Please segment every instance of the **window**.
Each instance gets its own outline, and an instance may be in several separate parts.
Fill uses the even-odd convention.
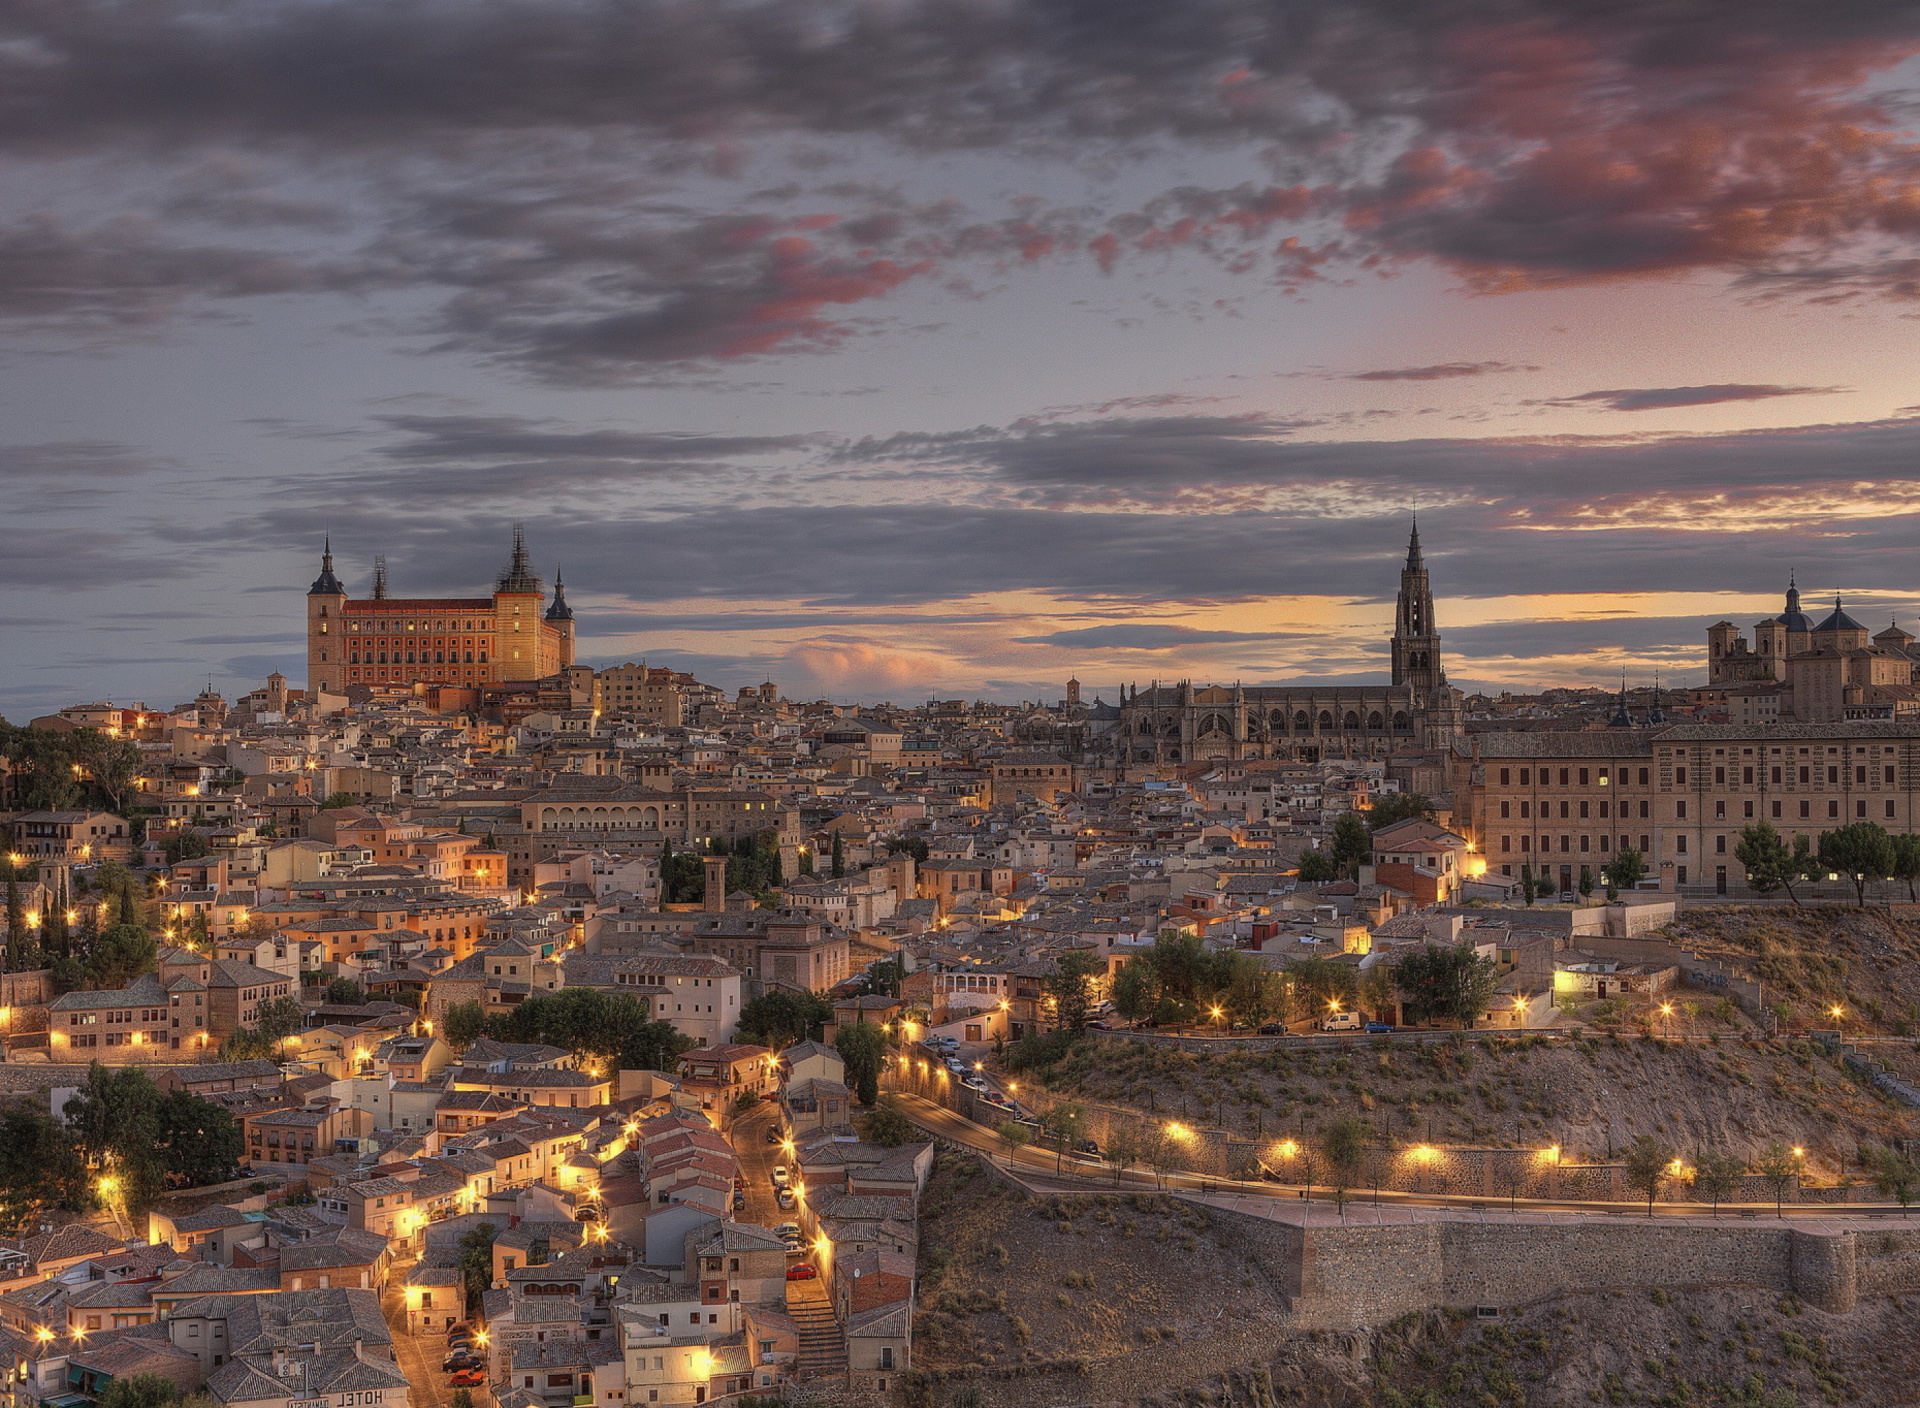
[[[1865,818],[1867,814],[1867,802],[1864,799],[1856,801],[1855,805],[1856,809],[1855,814],[1857,818]]]
[[[1678,800],[1675,805],[1676,809],[1675,813],[1676,819],[1685,819],[1687,815],[1687,804],[1685,800]]]
[[[1687,852],[1687,837],[1683,834],[1676,836],[1676,844],[1675,848],[1677,853],[1684,854]]]
[[[1783,812],[1783,803],[1775,799],[1771,804],[1770,810],[1772,818],[1777,819],[1782,818]]]
[[[1810,801],[1806,800],[1801,800],[1799,804],[1799,817],[1803,819],[1811,818]]]
[[[1722,834],[1715,837],[1715,850],[1717,854],[1725,854],[1727,849],[1726,844],[1726,836]]]
[[[1891,819],[1895,818],[1896,812],[1895,800],[1891,799],[1887,799],[1884,804],[1885,814],[1886,818]]]
[[[1511,803],[1503,800],[1500,804],[1500,815],[1503,819],[1511,817]]]
[[[1650,773],[1648,768],[1642,767],[1638,769],[1637,781],[1640,785],[1644,786],[1649,784]]]
[[[1687,769],[1683,766],[1675,767],[1675,781],[1677,785],[1685,785],[1687,781]]]
[[[1828,817],[1836,820],[1839,816],[1839,802],[1837,800],[1828,802]]]
[[[894,1349],[890,1346],[882,1346],[880,1353],[880,1362],[879,1367],[884,1370],[892,1370],[894,1366]]]

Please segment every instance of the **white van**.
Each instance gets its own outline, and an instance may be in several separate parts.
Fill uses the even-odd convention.
[[[1319,1029],[1325,1032],[1362,1030],[1365,1024],[1360,1014],[1353,1012],[1339,1012],[1330,1014],[1320,1020]]]

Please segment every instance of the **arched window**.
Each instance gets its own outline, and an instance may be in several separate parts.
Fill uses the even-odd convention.
[[[1410,728],[1410,722],[1408,714],[1404,711],[1396,711],[1393,717],[1393,729],[1404,732]]]
[[[1286,727],[1286,716],[1284,710],[1276,709],[1270,713],[1270,725],[1277,730]]]
[[[1306,711],[1302,710],[1295,712],[1294,721],[1294,726],[1297,731],[1306,731],[1310,726],[1310,719]]]
[[[1357,730],[1359,726],[1359,719],[1357,713],[1351,709],[1344,713],[1343,720],[1343,729],[1348,730]]]
[[[1200,737],[1219,737],[1230,736],[1231,728],[1226,718],[1217,714],[1209,714],[1202,719],[1198,733]]]
[[[1324,731],[1330,731],[1334,726],[1334,721],[1331,712],[1323,709],[1319,714],[1319,728]]]
[[[1367,719],[1367,727],[1371,730],[1380,730],[1383,726],[1383,718],[1380,712],[1376,710],[1370,712]]]

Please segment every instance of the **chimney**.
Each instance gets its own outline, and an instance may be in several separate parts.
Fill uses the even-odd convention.
[[[705,886],[703,900],[703,909],[708,912],[719,913],[725,910],[727,856],[709,856],[704,858],[705,876]]]

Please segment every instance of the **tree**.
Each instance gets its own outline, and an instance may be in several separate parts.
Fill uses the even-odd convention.
[[[1112,1167],[1116,1186],[1120,1181],[1125,1169],[1140,1161],[1140,1141],[1138,1133],[1131,1124],[1117,1123],[1110,1127],[1104,1155]]]
[[[324,998],[328,1004],[357,1006],[365,1003],[367,999],[363,989],[351,979],[343,976],[335,978],[328,983],[324,991]]]
[[[886,1040],[877,1026],[862,1022],[841,1024],[836,1035],[835,1046],[845,1064],[847,1078],[861,1104],[872,1107],[878,1103],[879,1078],[886,1056]]]
[[[1775,1197],[1777,1217],[1783,1217],[1783,1204],[1785,1192],[1796,1184],[1800,1171],[1799,1156],[1778,1142],[1766,1146],[1753,1170],[1761,1176]]]
[[[997,1125],[995,1131],[1005,1146],[1007,1156],[1010,1160],[1017,1150],[1025,1146],[1030,1140],[1030,1127],[1013,1120],[1004,1120]]]
[[[1578,891],[1583,897],[1591,897],[1595,887],[1592,869],[1588,866],[1582,865],[1580,869],[1578,884]]]
[[[1890,878],[1906,882],[1910,902],[1920,902],[1920,894],[1916,894],[1916,882],[1920,882],[1920,833],[1902,833],[1892,838],[1894,848],[1893,863],[1889,873]]]
[[[1433,809],[1430,799],[1419,793],[1395,793],[1385,794],[1375,799],[1373,805],[1366,818],[1371,831],[1376,832],[1404,821],[1417,818],[1432,819]]]
[[[1092,979],[1105,970],[1105,963],[1088,950],[1075,949],[1062,954],[1056,963],[1057,971],[1043,979],[1042,987],[1055,1001],[1057,1029],[1078,1033],[1085,1025],[1092,999]]]
[[[1480,956],[1472,944],[1464,941],[1454,946],[1424,945],[1399,959],[1392,971],[1409,1017],[1416,1023],[1451,1021],[1468,1028],[1487,1011],[1500,982],[1497,968],[1491,960]]]
[[[1335,963],[1327,958],[1314,956],[1288,961],[1285,971],[1292,990],[1294,1010],[1301,1015],[1316,1015],[1329,1010],[1334,1000],[1349,1006],[1357,997],[1357,980],[1354,969],[1348,964]]]
[[[1357,874],[1357,868],[1368,860],[1372,850],[1371,832],[1358,812],[1349,811],[1341,815],[1336,822],[1329,844],[1331,859],[1342,874],[1351,878]]]
[[[486,1033],[488,1016],[481,1002],[476,999],[451,1004],[442,1010],[439,1035],[455,1050],[462,1051]]]
[[[449,1408],[474,1408],[471,1392],[468,1388],[459,1388],[454,1391],[449,1402]]]
[[[1704,1197],[1711,1203],[1716,1218],[1720,1202],[1735,1195],[1741,1190],[1745,1175],[1745,1165],[1738,1157],[1714,1151],[1700,1153],[1696,1161],[1694,1190],[1697,1197]]]
[[[96,1408],[170,1408],[183,1397],[183,1389],[170,1378],[155,1373],[137,1373],[111,1379],[96,1397]]]
[[[654,1019],[632,1027],[628,1032],[617,1057],[618,1068],[625,1070],[653,1070],[671,1073],[677,1066],[678,1057],[698,1044],[695,1039],[679,1031],[671,1022],[664,1019]]]
[[[1864,907],[1864,890],[1867,883],[1886,878],[1893,868],[1895,855],[1892,839],[1882,827],[1872,822],[1855,822],[1820,836],[1818,857],[1828,871],[1846,875],[1856,888],[1856,902]]]
[[[1131,1021],[1145,1017],[1151,1013],[1159,998],[1158,976],[1152,960],[1144,954],[1137,954],[1124,961],[1116,972],[1110,986],[1110,998],[1117,1013]]]
[[[836,831],[832,839],[830,862],[830,877],[836,879],[845,877],[845,858],[844,841],[842,835]]]
[[[305,1012],[298,1000],[289,995],[272,999],[256,1007],[254,1029],[263,1039],[276,1042],[301,1030],[305,1024]]]
[[[1605,873],[1610,883],[1620,890],[1633,890],[1647,874],[1644,856],[1632,847],[1622,846],[1617,850],[1605,868]]]
[[[471,1315],[477,1311],[486,1292],[493,1284],[493,1241],[498,1230],[494,1224],[482,1221],[459,1238],[459,1267],[461,1271],[466,1314]]]
[[[122,989],[143,974],[153,970],[157,956],[157,946],[145,928],[133,923],[120,922],[108,927],[93,944],[86,963],[87,979],[95,989]]]
[[[129,1220],[138,1221],[166,1184],[167,1167],[161,1141],[158,1091],[144,1072],[136,1068],[109,1069],[95,1062],[89,1069],[87,1080],[63,1107],[69,1133],[85,1164],[94,1172],[97,1190],[108,1195],[117,1212],[123,1208]]]
[[[929,844],[923,836],[889,836],[885,842],[886,849],[889,855],[905,852],[911,855],[917,863],[925,863],[929,856]]]
[[[1652,1215],[1653,1205],[1672,1158],[1670,1152],[1652,1135],[1643,1134],[1636,1137],[1623,1153],[1623,1171],[1629,1186],[1645,1192],[1647,1197],[1648,1215]]]
[[[1164,1186],[1164,1175],[1178,1165],[1178,1152],[1174,1139],[1163,1125],[1153,1121],[1143,1121],[1138,1131],[1137,1139],[1138,1161],[1148,1167],[1154,1174],[1156,1187]]]
[[[1536,882],[1530,862],[1523,862],[1519,878],[1523,902],[1527,907],[1531,907],[1536,896],[1537,890]]]
[[[341,809],[358,805],[358,798],[352,793],[341,791],[337,791],[327,796],[325,800],[320,803],[320,809],[327,810]],[[488,848],[492,849],[492,841],[490,836],[487,842]]]
[[[1336,1190],[1342,1194],[1358,1178],[1373,1136],[1372,1125],[1358,1116],[1346,1116],[1330,1124],[1322,1134],[1322,1147]]]
[[[737,1026],[742,1041],[766,1046],[777,1051],[796,1042],[817,1037],[823,1027],[834,1019],[832,1006],[817,994],[776,989],[743,1004]]]
[[[867,1142],[889,1148],[898,1147],[913,1141],[918,1137],[916,1126],[888,1099],[863,1117],[861,1124],[862,1135]]]
[[[37,1224],[56,1209],[83,1210],[87,1202],[87,1175],[74,1137],[51,1112],[22,1105],[0,1106],[0,1230],[10,1234],[37,1229]]]
[[[1315,849],[1303,850],[1298,861],[1297,877],[1301,884],[1324,884],[1339,880],[1340,869],[1330,857]]]
[[[1920,1186],[1920,1167],[1911,1156],[1890,1148],[1877,1148],[1866,1151],[1864,1162],[1878,1192],[1885,1196],[1894,1198],[1904,1210],[1909,1209],[1915,1198],[1916,1188]]]
[[[1742,828],[1734,855],[1747,872],[1747,883],[1757,893],[1764,895],[1784,885],[1795,862],[1791,849],[1770,821],[1762,820]]]
[[[155,1112],[158,1138],[169,1182],[186,1187],[201,1187],[221,1183],[238,1176],[245,1150],[242,1128],[226,1108],[181,1089],[159,1095]]]
[[[1357,998],[1360,1007],[1377,1020],[1391,1022],[1396,1014],[1398,992],[1391,967],[1383,962],[1377,962],[1362,971]]]
[[[1065,1152],[1078,1144],[1085,1131],[1085,1111],[1083,1107],[1071,1102],[1060,1102],[1051,1107],[1044,1116],[1042,1123],[1049,1140],[1056,1147],[1056,1173],[1060,1171]]]

